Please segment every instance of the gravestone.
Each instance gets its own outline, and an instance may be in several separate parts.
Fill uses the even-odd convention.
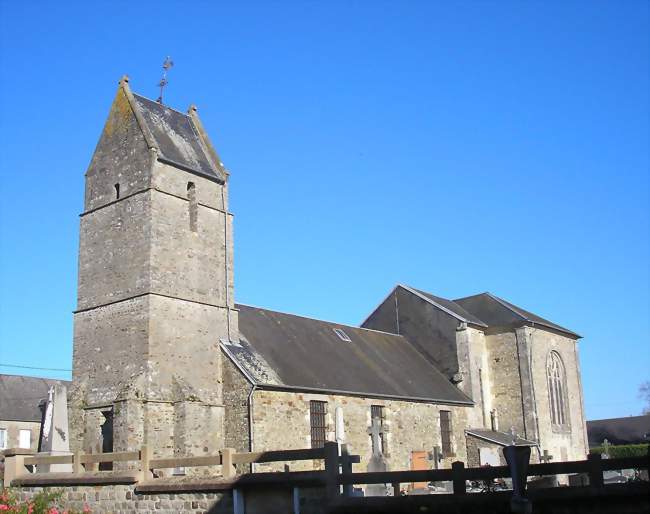
[[[374,417],[371,422],[371,426],[368,430],[369,435],[371,436],[373,453],[368,463],[367,468],[367,472],[382,472],[387,471],[388,468],[386,460],[382,452],[382,443],[381,438],[382,432],[381,419]],[[387,484],[369,484],[366,488],[366,496],[386,496],[388,492]]]
[[[41,432],[40,448],[39,455],[48,455],[52,456],[67,455],[71,455],[69,448],[69,437],[67,403],[67,391],[65,386],[61,384],[55,384],[49,390]],[[38,464],[38,472],[72,472],[72,464]]]

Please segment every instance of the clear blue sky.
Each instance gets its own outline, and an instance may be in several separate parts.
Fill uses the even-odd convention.
[[[580,348],[588,419],[639,414],[638,385],[650,378],[649,231],[649,3],[644,1],[518,2],[349,1],[247,2],[25,2],[0,0],[0,74],[1,266],[0,363],[70,369],[76,288],[78,216],[82,209],[83,178],[121,75],[129,74],[134,91],[156,99],[161,62],[168,53],[175,61],[165,102],[182,110],[194,102],[231,175],[231,206],[235,214],[237,301],[357,325],[398,281],[453,299],[487,290],[584,335]],[[68,373],[35,371],[37,375],[67,377]],[[0,368],[0,372],[21,373],[20,369]]]

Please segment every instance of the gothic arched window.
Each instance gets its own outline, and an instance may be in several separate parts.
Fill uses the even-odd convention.
[[[196,194],[196,188],[194,182],[188,182],[187,187],[187,193],[189,204],[189,213],[190,229],[193,233],[197,231],[198,205]]]
[[[568,421],[566,405],[567,394],[565,369],[559,353],[555,351],[550,351],[547,361],[547,375],[549,394],[549,399],[552,424],[558,426],[568,425]]]

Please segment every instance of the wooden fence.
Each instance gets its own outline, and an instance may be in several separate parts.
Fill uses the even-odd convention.
[[[121,478],[129,483],[146,482],[150,488],[155,483],[153,471],[169,468],[219,466],[221,473],[215,477],[225,482],[235,482],[239,484],[267,483],[284,481],[288,484],[297,483],[296,476],[307,477],[312,485],[325,487],[328,499],[333,505],[351,495],[353,485],[388,484],[393,488],[393,494],[399,497],[401,484],[420,482],[451,482],[454,496],[466,495],[466,481],[477,480],[481,481],[512,477],[508,466],[466,468],[462,462],[453,462],[451,469],[425,470],[417,471],[353,472],[351,464],[360,462],[358,456],[348,455],[344,447],[340,456],[338,444],[328,441],[323,448],[239,453],[230,448],[223,449],[216,455],[188,457],[153,458],[148,447],[142,447],[139,451],[89,454],[77,452],[70,455],[58,456],[25,455],[18,450],[5,450],[4,486],[9,486],[15,478],[19,483],[32,482],[42,477],[44,483],[113,483]],[[603,476],[603,471],[626,469],[648,469],[649,457],[604,459],[598,454],[590,454],[588,460],[528,465],[527,477],[552,475],[585,473],[588,477],[590,489],[601,489],[605,487]],[[300,461],[305,460],[324,460],[325,470],[309,472],[260,473],[237,475],[235,465],[243,464]],[[132,462],[134,469],[122,472],[97,472],[98,463]],[[38,465],[71,464],[72,473],[39,473]]]
[[[9,486],[14,479],[36,478],[40,476],[54,482],[59,479],[67,483],[75,480],[102,483],[107,482],[121,474],[125,479],[132,478],[132,483],[154,479],[154,470],[191,467],[220,466],[221,470],[219,477],[225,480],[233,480],[236,476],[236,464],[284,462],[311,460],[323,460],[325,456],[325,448],[236,453],[232,448],[223,449],[216,455],[185,457],[153,458],[148,447],[144,446],[138,451],[89,454],[78,452],[69,455],[51,456],[35,455],[16,449],[5,450],[4,486]],[[117,462],[132,462],[134,469],[121,472],[97,472],[97,468],[100,463],[115,463]],[[38,469],[39,465],[48,466],[61,464],[71,466],[71,472],[41,473]],[[357,463],[359,458],[352,458]]]

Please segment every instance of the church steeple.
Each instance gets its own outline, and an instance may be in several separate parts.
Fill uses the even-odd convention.
[[[120,84],[86,176],[85,204],[80,226],[78,305],[75,313],[73,378],[78,388],[77,416],[81,416],[86,449],[93,449],[99,434],[96,409],[111,409],[115,427],[115,450],[132,449],[146,441],[158,455],[207,448],[214,452],[222,438],[221,354],[218,346],[221,339],[237,339],[238,331],[233,295],[232,216],[228,211],[228,176],[199,119],[195,107],[186,114],[133,93],[125,76]],[[212,423],[210,432],[202,423]]]

